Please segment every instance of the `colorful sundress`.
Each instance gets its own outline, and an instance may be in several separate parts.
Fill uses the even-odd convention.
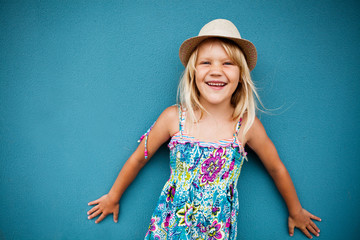
[[[237,227],[237,218],[239,205],[238,201],[237,182],[246,153],[237,138],[237,133],[241,124],[241,118],[236,127],[233,139],[214,142],[208,142],[198,141],[184,132],[184,127],[186,112],[179,107],[179,132],[172,137],[168,145],[170,152],[170,162],[171,174],[169,179],[163,188],[155,210],[152,216],[149,228],[144,239],[150,239],[163,240],[168,239],[175,240],[195,240],[205,239],[209,240],[228,239],[236,239]],[[149,130],[145,135],[149,134]]]

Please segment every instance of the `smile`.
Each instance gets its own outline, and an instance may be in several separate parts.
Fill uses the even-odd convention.
[[[226,85],[227,85],[227,83],[219,82],[206,82],[207,85],[217,87],[222,87]]]

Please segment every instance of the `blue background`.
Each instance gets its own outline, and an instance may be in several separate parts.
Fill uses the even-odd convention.
[[[152,1],[8,1],[0,0],[0,196],[1,200],[0,223],[0,239],[143,239],[162,187],[169,176],[168,149],[163,146],[141,172],[120,201],[120,218],[116,225],[110,217],[98,225],[87,219],[88,202],[107,193],[122,166],[137,145],[137,140],[166,107],[175,103],[177,86],[183,67],[178,58],[178,49],[183,40],[196,35],[204,24],[216,18],[230,19],[238,28],[243,38],[251,40],[258,49],[258,63],[252,74],[265,107],[276,110],[259,116],[291,175],[303,207],[322,218],[320,239],[356,239],[360,225],[360,175],[359,106],[360,10],[358,1]],[[239,180],[240,208],[238,231],[238,239],[307,239],[297,229],[293,238],[287,236],[287,210],[271,179],[257,157],[250,151],[249,162],[245,163]]]

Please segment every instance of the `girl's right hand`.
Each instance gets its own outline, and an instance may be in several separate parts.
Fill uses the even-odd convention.
[[[88,203],[89,206],[94,205],[96,205],[86,213],[89,215],[87,219],[91,219],[96,217],[96,216],[100,215],[100,217],[94,223],[98,223],[102,221],[107,215],[112,214],[113,214],[114,223],[118,221],[119,207],[119,202],[115,201],[114,201],[110,198],[108,194],[107,194],[94,201]]]

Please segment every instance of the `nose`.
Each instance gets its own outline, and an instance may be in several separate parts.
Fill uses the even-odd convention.
[[[222,65],[218,64],[215,63],[211,65],[210,74],[212,76],[220,76],[222,75],[222,71],[221,66]]]

